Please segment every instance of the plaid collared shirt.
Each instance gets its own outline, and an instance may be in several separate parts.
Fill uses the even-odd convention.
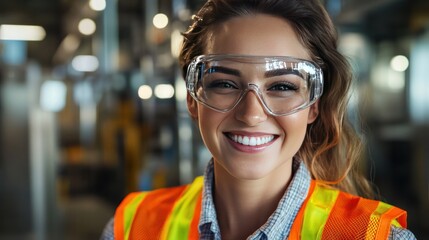
[[[311,178],[309,172],[304,163],[298,160],[294,160],[293,165],[293,178],[287,190],[279,203],[277,208],[264,225],[254,232],[247,240],[280,240],[287,239],[296,216],[307,195],[310,185]],[[204,177],[204,184],[201,215],[199,225],[200,239],[207,240],[221,240],[221,235],[219,226],[217,221],[215,205],[214,205],[212,192],[214,180],[213,165],[213,159],[208,164]],[[390,233],[389,240],[409,240],[416,239],[414,235],[409,230],[392,226]],[[113,240],[113,218],[107,225],[100,240]]]
[[[280,201],[277,208],[273,214],[269,217],[268,221],[250,236],[247,238],[252,240],[256,239],[260,240],[265,239],[284,239],[288,236],[295,218],[299,210],[307,195],[309,189],[311,178],[309,172],[305,169],[305,165],[300,163],[299,161],[294,161],[293,168],[294,176],[286,192]],[[204,185],[202,205],[203,211],[202,211],[199,225],[200,235],[200,239],[212,239],[219,240],[221,239],[219,226],[217,220],[215,206],[213,200],[212,192],[214,179],[213,168],[213,160],[209,162],[204,178]]]

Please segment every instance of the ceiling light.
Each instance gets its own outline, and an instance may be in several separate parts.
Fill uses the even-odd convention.
[[[409,64],[409,60],[405,56],[401,55],[397,55],[391,59],[390,65],[392,69],[399,72],[403,72],[404,71],[408,68]]]
[[[95,32],[96,28],[96,24],[95,23],[92,19],[86,18],[80,21],[78,25],[78,28],[81,33],[85,35],[91,35]]]
[[[97,11],[103,11],[105,9],[106,5],[106,1],[104,0],[90,0],[89,5],[92,10]]]
[[[141,99],[150,99],[152,95],[152,88],[150,86],[146,85],[141,85],[143,86],[140,86],[138,90],[138,94]]]
[[[168,18],[165,14],[159,13],[155,15],[153,19],[153,24],[156,28],[161,29],[165,28],[168,24],[169,19]]]
[[[33,41],[40,41],[44,39],[46,35],[46,33],[43,27],[39,26],[31,25],[16,25],[2,24],[4,25],[0,25],[0,40],[12,40]]]
[[[173,97],[174,95],[174,87],[170,84],[160,84],[155,87],[155,96],[160,99],[168,99]]]

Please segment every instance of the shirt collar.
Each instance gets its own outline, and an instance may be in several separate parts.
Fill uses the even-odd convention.
[[[214,167],[213,158],[209,162],[204,175],[204,184],[202,202],[202,210],[200,219],[199,224],[199,231],[201,232],[205,229],[210,228],[211,232],[216,233],[220,233],[220,230],[217,221],[216,211],[214,203],[213,193],[214,177]]]
[[[293,160],[293,172],[294,174],[289,186],[280,201],[277,208],[264,225],[251,236],[257,236],[261,234],[265,235],[269,239],[283,239],[288,236],[294,220],[308,193],[311,179],[310,173],[303,162],[295,157]],[[202,210],[199,225],[200,234],[205,229],[209,228],[212,233],[216,235],[220,235],[220,231],[217,220],[216,211],[213,198],[214,170],[212,158],[207,166],[204,177],[204,183],[202,203]]]

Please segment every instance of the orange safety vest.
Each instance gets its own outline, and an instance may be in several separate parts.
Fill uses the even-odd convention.
[[[309,193],[294,222],[288,239],[387,239],[392,225],[406,228],[406,212],[400,209],[382,202],[358,197],[320,184],[312,179]],[[192,184],[171,188],[160,189],[148,192],[131,193],[126,197],[116,210],[114,224],[114,235],[116,240],[154,240],[199,239],[198,227],[201,209],[203,178],[198,176]]]

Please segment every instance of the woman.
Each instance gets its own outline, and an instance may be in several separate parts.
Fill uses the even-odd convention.
[[[337,50],[336,31],[328,15],[318,0],[209,0],[194,17],[192,25],[186,33],[180,58],[188,88],[187,102],[190,115],[198,125],[204,142],[213,157],[208,166],[203,179],[199,177],[191,185],[129,195],[118,208],[114,220],[114,230],[107,230],[109,236],[114,233],[116,239],[412,239],[414,235],[406,229],[406,212],[384,203],[355,196],[370,196],[371,192],[367,181],[358,175],[354,163],[359,160],[361,152],[360,142],[345,118],[347,95],[352,77],[347,62]]]

